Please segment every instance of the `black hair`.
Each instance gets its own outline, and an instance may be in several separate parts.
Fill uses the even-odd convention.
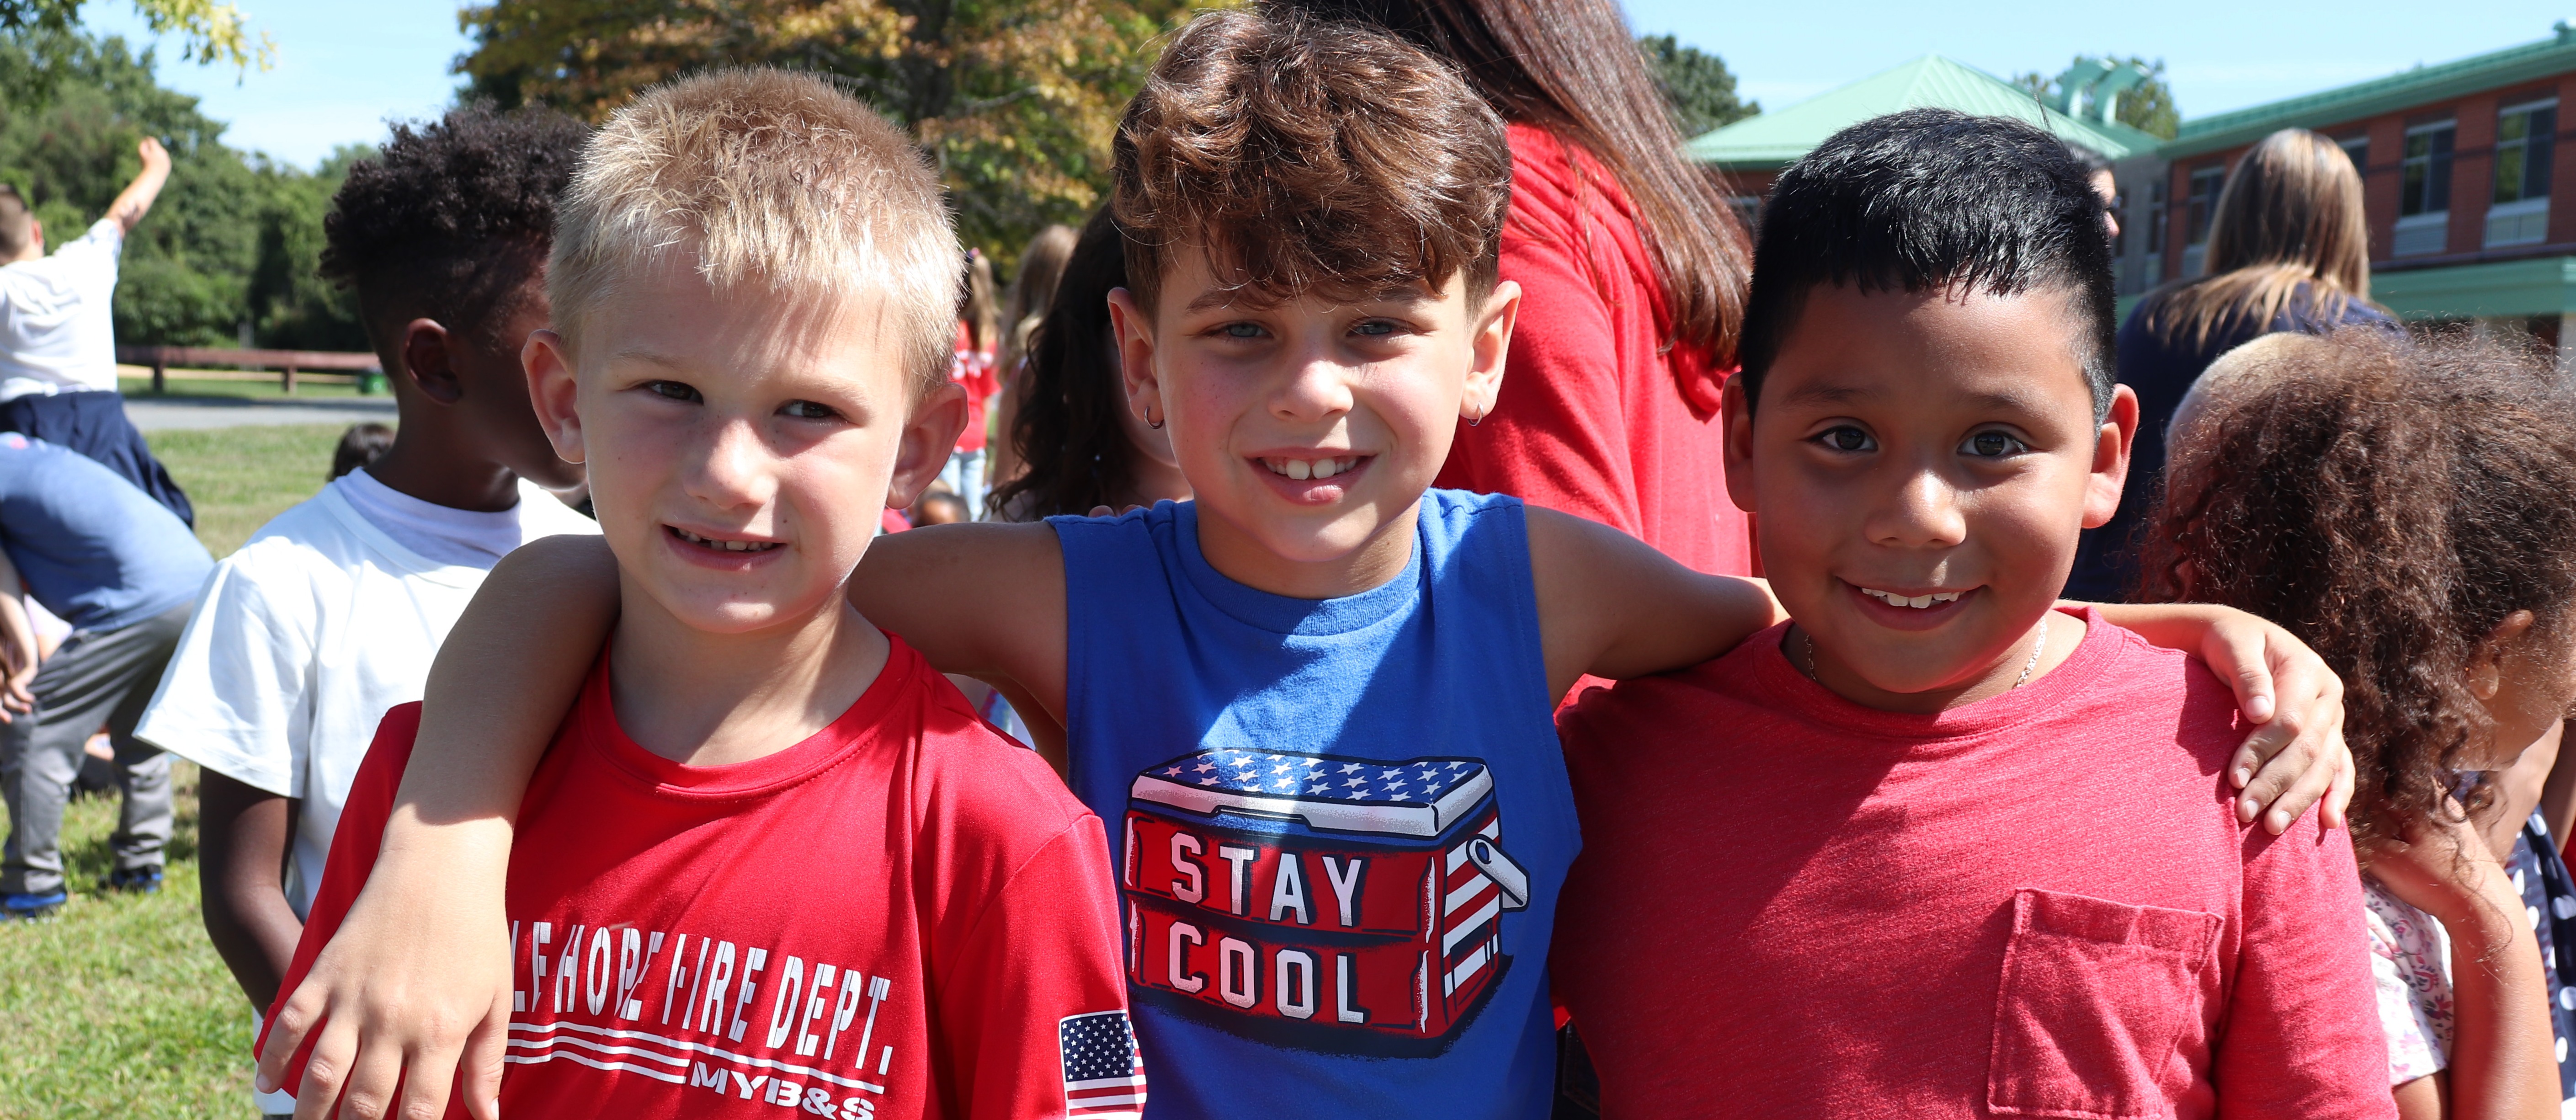
[[[567,185],[590,129],[553,109],[526,108],[504,113],[467,106],[434,121],[399,124],[376,157],[353,164],[324,221],[326,246],[320,260],[321,274],[355,290],[371,335],[383,320],[424,315],[491,344],[529,281],[541,275],[550,246],[557,199]],[[379,337],[379,348],[395,344]]]
[[[1025,371],[1014,377],[1010,391],[1022,394],[1011,433],[1026,472],[996,488],[987,501],[996,514],[1032,520],[1054,515],[1085,515],[1095,506],[1121,504],[1135,484],[1136,449],[1120,419],[1126,404],[1107,301],[1110,291],[1126,286],[1124,237],[1106,206],[1085,224],[1069,256],[1052,301],[1031,340]]]
[[[2073,342],[2099,419],[2106,416],[2113,392],[2116,321],[2110,245],[2101,202],[2090,183],[2090,173],[2056,136],[2021,121],[1926,107],[1882,116],[1845,128],[1781,174],[1762,213],[1740,357],[1749,404],[1814,286],[1851,284],[1863,291],[1927,292],[1957,283],[2002,296],[2051,288],[2067,291],[2081,320]]]
[[[334,451],[330,477],[335,480],[356,469],[370,465],[390,450],[396,434],[394,427],[371,421],[353,424],[345,430]]]

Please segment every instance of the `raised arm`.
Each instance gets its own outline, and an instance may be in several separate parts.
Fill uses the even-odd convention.
[[[614,558],[596,536],[557,536],[528,543],[496,565],[440,649],[427,683],[421,729],[375,866],[344,922],[276,1017],[260,1054],[259,1084],[276,1089],[291,1057],[321,1027],[298,1099],[298,1118],[320,1120],[347,1091],[343,1116],[441,1115],[460,1059],[465,1062],[468,1109],[479,1120],[494,1120],[511,985],[503,895],[515,813],[535,766],[615,622],[618,591]],[[389,1108],[398,1081],[404,1095],[402,1108]]]
[[[136,146],[144,159],[144,170],[116,194],[116,201],[108,204],[108,219],[131,234],[160,195],[161,183],[170,183],[170,151],[150,136],[144,136],[144,142]]]
[[[1680,669],[1714,658],[1785,617],[1762,582],[1693,572],[1625,533],[1584,519],[1536,507],[1526,507],[1532,567],[1552,702],[1560,699],[1585,674],[1618,680]]]
[[[171,156],[156,138],[146,137],[137,145],[143,166],[137,177],[113,200],[106,216],[119,224],[124,233],[131,234],[155,201],[166,182],[171,170]]]

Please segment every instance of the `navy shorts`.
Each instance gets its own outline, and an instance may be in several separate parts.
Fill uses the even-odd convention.
[[[29,395],[0,403],[0,432],[14,432],[76,451],[111,468],[165,506],[193,529],[193,505],[156,457],[124,411],[121,392],[92,390]]]

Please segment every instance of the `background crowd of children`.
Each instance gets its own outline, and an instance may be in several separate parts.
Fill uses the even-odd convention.
[[[113,886],[154,890],[171,819],[166,751],[201,765],[205,926],[264,1029],[259,1106],[267,1115],[804,1113],[843,1116],[2203,1115],[2541,1117],[2576,1105],[2576,888],[2559,847],[2576,821],[2576,764],[2557,766],[2576,676],[2576,386],[2542,354],[2471,335],[2410,333],[2370,301],[2359,175],[2336,144],[2294,129],[2255,146],[2215,203],[2207,277],[2159,289],[2117,325],[2095,169],[2034,128],[1933,110],[1862,121],[1778,180],[1756,241],[1691,165],[1612,3],[1284,0],[1199,18],[1170,42],[1118,131],[1116,195],[1083,226],[1040,233],[1007,284],[956,242],[926,166],[902,136],[831,85],[770,71],[702,75],[645,94],[597,132],[550,112],[464,110],[396,131],[335,198],[324,268],[355,292],[401,417],[347,433],[323,491],[215,562],[131,428],[68,426],[80,373],[10,373],[0,452],[0,780],[11,817],[0,908],[31,919],[62,905],[59,811],[102,725],[124,797]],[[0,269],[0,329],[85,331],[158,179],[146,176],[83,241]],[[74,628],[44,656],[22,594]],[[0,197],[0,252],[31,236]],[[81,357],[73,336],[0,348]]]

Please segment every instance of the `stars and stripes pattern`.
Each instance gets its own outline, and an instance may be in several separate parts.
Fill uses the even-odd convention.
[[[1069,1016],[1060,1020],[1059,1035],[1068,1118],[1139,1118],[1147,1096],[1147,1082],[1140,1053],[1128,1014],[1123,1010]]]
[[[1167,780],[1229,793],[1394,804],[1432,804],[1484,769],[1476,762],[1457,759],[1425,759],[1391,764],[1254,750],[1222,749],[1199,752],[1147,772]]]

